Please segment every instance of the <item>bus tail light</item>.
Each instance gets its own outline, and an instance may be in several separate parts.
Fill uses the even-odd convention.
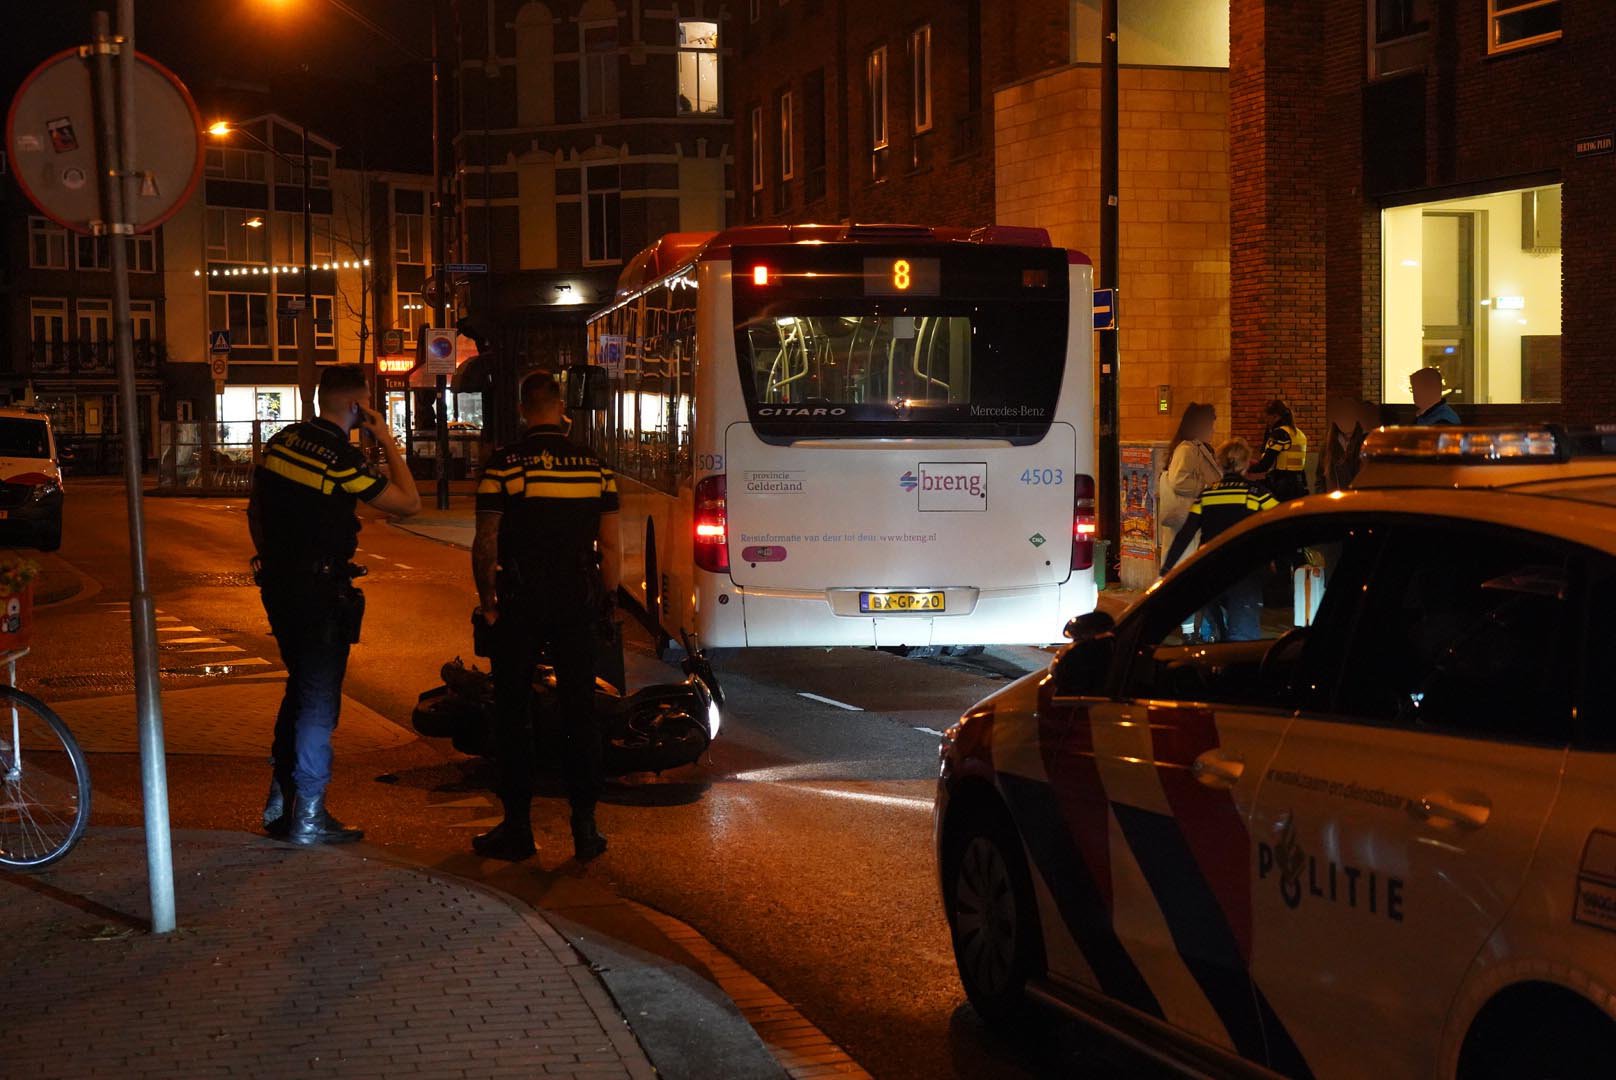
[[[716,573],[728,573],[730,564],[727,540],[727,488],[725,475],[719,474],[706,477],[697,482],[694,493],[694,560],[699,569]]]
[[[753,268],[752,274],[753,280],[753,284],[757,286],[768,286],[770,283],[770,273],[769,268],[765,265],[758,265]]]
[[[1093,477],[1085,475],[1075,475],[1074,483],[1073,543],[1071,567],[1073,571],[1092,569],[1094,561],[1094,545],[1097,529],[1095,494],[1095,485]]]

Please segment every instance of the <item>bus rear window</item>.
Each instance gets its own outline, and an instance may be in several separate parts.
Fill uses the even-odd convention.
[[[939,424],[988,429],[1046,429],[1056,406],[1065,364],[1066,322],[1064,306],[1003,304],[967,312],[764,314],[743,325],[738,336],[745,387],[755,423],[816,431],[835,428],[850,434],[870,434],[867,427],[901,425],[910,434],[912,425]],[[983,431],[987,434],[1032,433]]]
[[[736,254],[736,343],[741,379],[753,427],[763,436],[941,435],[1036,439],[1045,434],[1053,417],[1065,373],[1068,321],[1064,252],[1003,249],[940,249],[935,256],[862,248],[754,249]],[[913,294],[896,296],[883,275],[870,273],[870,265],[904,267]]]

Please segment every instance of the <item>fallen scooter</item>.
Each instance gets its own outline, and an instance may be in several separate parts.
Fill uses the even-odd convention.
[[[720,732],[722,696],[711,663],[685,636],[684,682],[648,686],[626,696],[607,680],[597,677],[594,704],[603,737],[603,771],[608,777],[640,772],[657,773],[696,762]],[[412,717],[413,726],[422,736],[450,738],[458,751],[477,756],[495,756],[494,691],[491,673],[467,666],[459,657],[440,668],[441,686],[420,695]],[[535,728],[541,740],[559,736],[554,670],[541,662],[535,669],[533,701]]]

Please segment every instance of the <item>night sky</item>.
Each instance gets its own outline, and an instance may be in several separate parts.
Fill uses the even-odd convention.
[[[138,49],[176,70],[196,97],[205,120],[274,110],[341,144],[344,164],[425,171],[429,168],[429,74],[425,64],[413,64],[392,45],[347,17],[325,0],[136,0]],[[0,42],[0,82],[8,102],[21,79],[45,56],[88,40],[92,11],[115,5],[85,0],[0,0]],[[430,0],[347,0],[352,5],[408,43],[423,57],[430,51]]]

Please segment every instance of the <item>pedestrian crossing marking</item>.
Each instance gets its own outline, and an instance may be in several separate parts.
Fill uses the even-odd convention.
[[[178,626],[166,626],[158,627],[157,632],[162,633],[178,632],[195,633],[200,632],[200,628],[193,626],[188,626],[180,625]]]
[[[219,645],[197,648],[190,648],[179,651],[184,654],[246,653],[245,649],[239,646],[229,645]]]
[[[164,645],[189,644],[223,644],[221,639],[214,637],[189,637],[187,638],[172,638],[166,639],[160,643]]]

